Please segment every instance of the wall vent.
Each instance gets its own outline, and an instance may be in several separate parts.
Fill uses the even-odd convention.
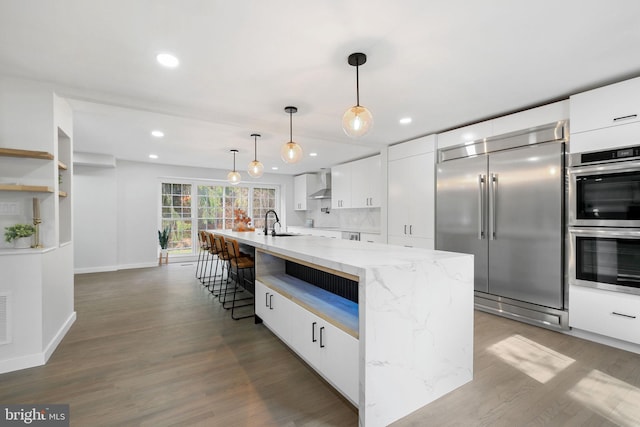
[[[0,345],[7,344],[11,343],[11,330],[10,326],[11,312],[11,302],[10,293],[6,292],[7,293],[0,293]]]

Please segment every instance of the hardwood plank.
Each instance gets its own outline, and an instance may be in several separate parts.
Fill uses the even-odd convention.
[[[194,279],[195,265],[170,264],[162,267],[80,275],[76,276],[75,297],[78,319],[47,365],[0,375],[0,401],[4,403],[70,403],[72,426],[103,425],[107,426],[220,425],[245,426],[357,426],[356,410],[262,325],[256,325],[249,319],[233,321],[226,310]],[[480,312],[475,312],[474,377],[473,381],[397,422],[393,426],[601,426],[630,425],[638,414],[638,405],[627,401],[640,391],[640,355],[620,350]],[[496,349],[516,335],[574,361],[543,384],[508,362]],[[584,393],[591,389],[582,385],[594,372],[608,380],[600,382],[596,393]],[[521,355],[523,365],[540,359],[526,353]],[[592,402],[574,398],[579,388]],[[622,410],[629,418],[614,418]],[[626,384],[624,391],[616,388],[620,381]]]

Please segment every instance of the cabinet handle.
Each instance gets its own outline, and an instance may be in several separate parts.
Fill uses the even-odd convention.
[[[318,322],[313,322],[312,325],[312,342],[314,342],[314,344],[317,340],[315,336],[315,327],[317,323]]]
[[[269,306],[270,310],[273,310],[272,303],[272,299],[273,295],[272,293],[269,297]]]
[[[411,236],[412,232],[412,225],[409,225],[409,233]]]
[[[326,346],[323,343],[323,332],[325,328],[326,327],[321,327],[320,330],[320,348],[324,348]]]
[[[632,119],[637,118],[637,114],[632,114],[630,115],[617,117],[613,119],[613,122],[619,121]]]
[[[406,235],[407,234],[407,230],[405,229],[407,229],[407,225],[405,223],[404,228],[404,234]]]
[[[265,307],[269,307],[269,303],[268,301],[269,295],[268,291],[266,294],[265,292]]]
[[[636,316],[632,315],[622,314],[623,313],[612,312],[611,314],[613,315],[627,318],[636,319]]]

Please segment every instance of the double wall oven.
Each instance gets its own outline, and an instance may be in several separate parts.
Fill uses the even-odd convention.
[[[573,285],[585,286],[640,295],[640,145],[611,150],[571,155],[569,173],[569,235],[570,239],[569,262],[569,283]]]

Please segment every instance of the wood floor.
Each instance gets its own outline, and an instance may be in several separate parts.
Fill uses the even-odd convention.
[[[357,412],[292,353],[262,325],[254,325],[252,320],[232,321],[228,314],[194,278],[194,264],[173,264],[157,268],[80,275],[76,276],[76,308],[78,319],[46,366],[0,375],[0,403],[70,403],[72,426],[190,426],[357,426]],[[476,311],[474,381],[397,422],[394,426],[640,426],[640,355],[619,350]]]

